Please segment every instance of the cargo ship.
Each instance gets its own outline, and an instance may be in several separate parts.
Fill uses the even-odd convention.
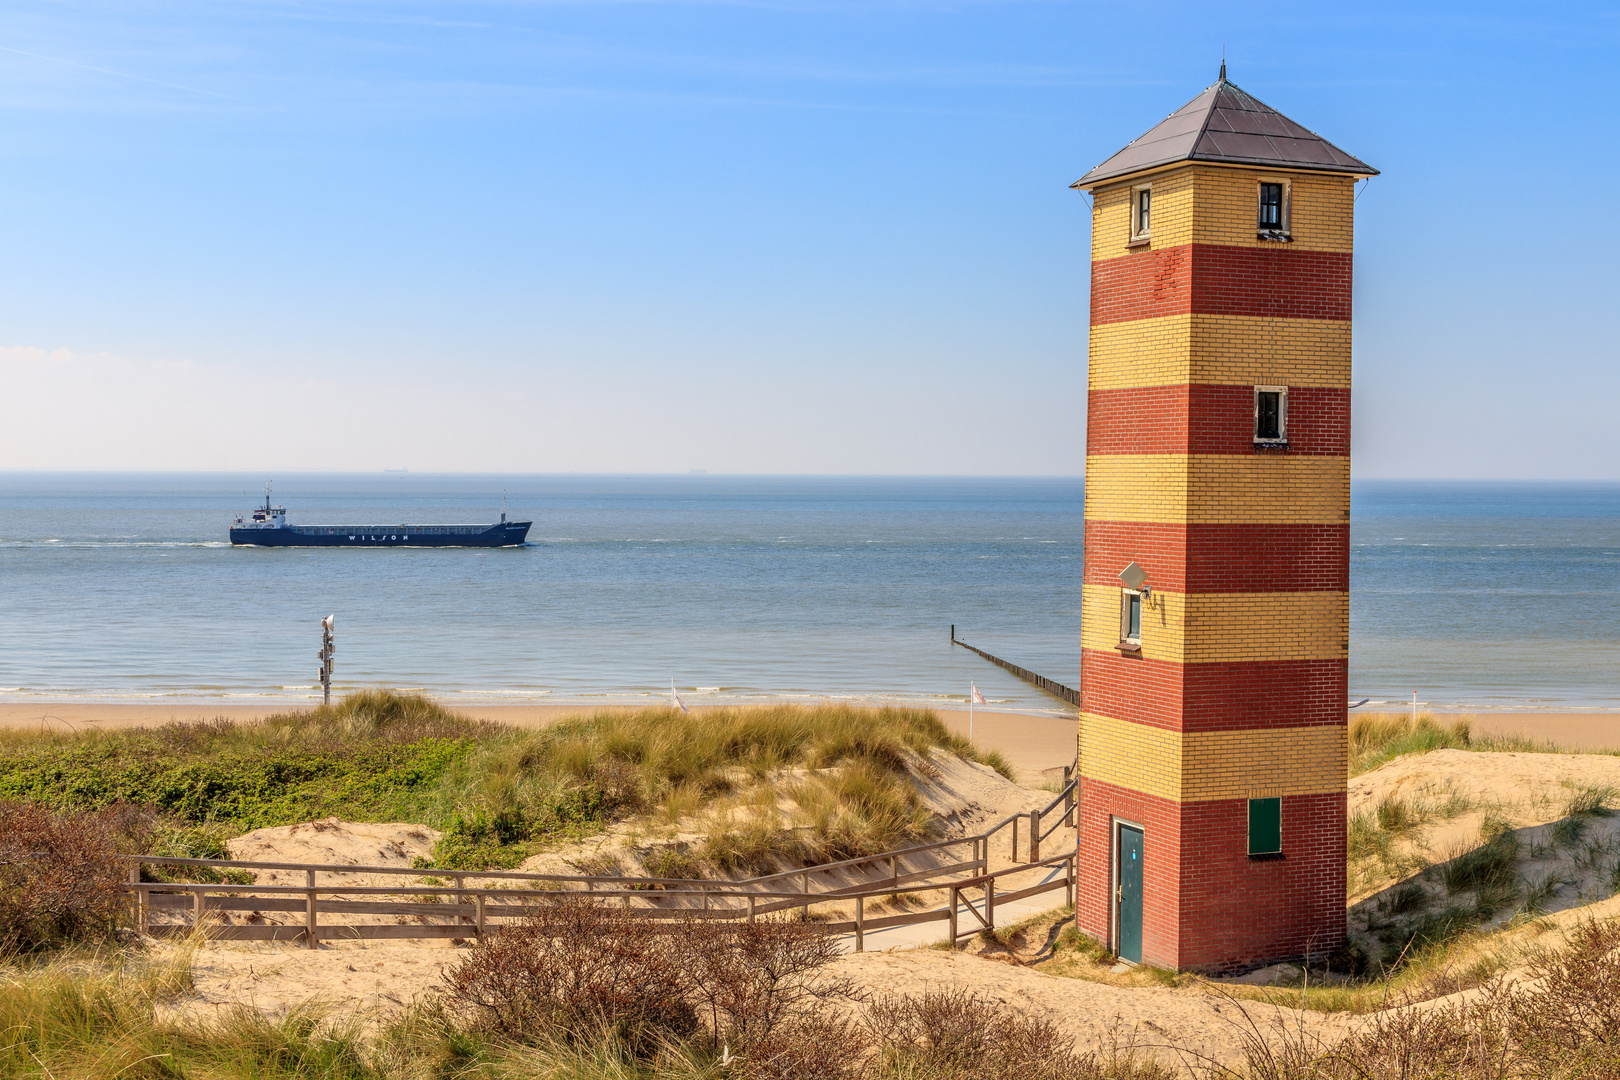
[[[285,507],[272,505],[267,484],[264,506],[255,509],[249,517],[238,516],[229,529],[230,542],[235,545],[309,547],[505,547],[523,545],[532,521],[509,521],[504,509],[498,522],[486,524],[422,524],[292,525],[287,522]]]

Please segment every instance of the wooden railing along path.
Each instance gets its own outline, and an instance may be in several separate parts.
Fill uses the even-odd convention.
[[[994,926],[997,905],[1063,889],[1066,904],[1074,903],[1074,851],[1042,859],[1041,843],[1060,827],[1074,827],[1077,787],[1070,766],[1064,788],[1043,809],[1012,815],[980,834],[739,881],[306,864],[131,856],[129,885],[142,932],[169,936],[203,926],[210,938],[232,940],[300,940],[313,949],[323,939],[467,938],[497,931],[501,922],[540,912],[548,894],[579,892],[618,902],[637,915],[657,919],[703,918],[744,919],[795,909],[802,918],[822,917],[833,934],[853,934],[856,951],[863,951],[866,932],[944,920],[952,942]],[[275,885],[141,881],[142,865],[209,868],[222,871],[292,871],[306,874],[304,884]],[[868,918],[867,902],[945,892],[946,902],[916,911]],[[449,885],[358,886],[319,882],[319,874],[395,876],[450,881]],[[989,871],[991,841],[1009,834],[1012,866]],[[338,924],[320,921],[322,916],[389,916],[395,922]],[[1038,881],[998,893],[998,881],[1038,871]],[[261,921],[266,913],[302,913],[300,922],[277,924]],[[853,905],[853,919],[821,915],[814,910]],[[230,912],[245,915],[247,923],[210,922]],[[153,922],[158,912],[184,921]],[[828,878],[856,882],[833,886]]]

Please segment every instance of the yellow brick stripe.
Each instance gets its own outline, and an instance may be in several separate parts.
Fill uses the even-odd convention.
[[[1304,660],[1336,660],[1348,657],[1348,594],[1344,592],[1225,593],[1185,594],[1155,590],[1142,611],[1141,650],[1144,658],[1174,663],[1223,663]],[[1082,587],[1082,646],[1094,650],[1112,650],[1119,644],[1121,589],[1113,586],[1092,584]]]
[[[1348,177],[1192,165],[1100,188],[1093,193],[1093,262],[1129,256],[1138,249],[1129,248],[1131,215],[1130,192],[1133,185],[1151,182],[1153,194],[1150,249],[1162,249],[1191,243],[1251,247],[1274,243],[1256,237],[1258,186],[1260,179],[1290,181],[1290,250],[1351,252],[1353,241],[1353,181]]]
[[[1314,319],[1270,319],[1233,315],[1183,314],[1097,325],[1091,328],[1088,388],[1102,390],[1189,384],[1226,385],[1285,385],[1348,389],[1351,385],[1351,322]]]
[[[1347,781],[1347,730],[1342,725],[1180,733],[1083,712],[1080,718],[1080,776],[1179,802],[1194,802],[1253,797],[1342,793]]]
[[[1084,520],[1180,524],[1254,523],[1338,524],[1349,520],[1349,458],[1337,456],[1123,454],[1086,457]]]
[[[1079,765],[1081,778],[1097,780],[1162,798],[1180,801],[1182,789],[1182,737],[1179,732],[1114,719],[1083,712],[1080,716]]]

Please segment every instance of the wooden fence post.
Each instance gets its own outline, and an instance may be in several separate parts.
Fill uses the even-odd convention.
[[[140,862],[132,862],[129,873],[129,883],[133,886],[132,909],[138,933],[145,934],[147,930],[145,915],[145,891],[140,888]]]
[[[864,952],[864,896],[857,896],[855,914],[855,936],[856,952]]]
[[[1041,816],[1039,811],[1030,811],[1029,861],[1033,863],[1040,861],[1040,836]]]
[[[993,931],[995,927],[994,908],[994,900],[995,880],[992,876],[985,879],[985,918],[987,925],[987,930]]]
[[[485,935],[486,921],[486,913],[485,908],[486,898],[481,892],[474,895],[475,907],[476,933],[481,939]]]
[[[1018,831],[1019,817],[1014,815],[1011,820],[1011,862],[1018,862]]]
[[[750,923],[755,922],[756,902],[756,897],[751,894],[747,896],[747,918]]]
[[[1076,902],[1075,891],[1076,863],[1076,855],[1072,852],[1068,857],[1065,864],[1065,888],[1066,906],[1074,907]]]
[[[1065,792],[1065,826],[1073,828],[1076,824],[1075,817],[1076,806],[1077,779],[1070,779]],[[1069,772],[1070,768],[1066,767],[1065,772]]]
[[[200,928],[204,925],[206,906],[206,890],[197,890],[194,894],[193,908],[194,928]]]
[[[949,919],[949,929],[951,948],[955,949],[958,939],[958,923],[959,885],[951,884],[949,893],[950,902]]]
[[[318,933],[317,896],[315,886],[316,870],[307,870],[306,933],[306,948],[314,949],[318,948]]]

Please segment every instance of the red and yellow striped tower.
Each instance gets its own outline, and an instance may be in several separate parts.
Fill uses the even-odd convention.
[[[1224,65],[1217,83],[1073,185],[1094,193],[1080,739],[1079,926],[1132,960],[1178,969],[1233,970],[1335,949],[1345,937],[1351,261],[1355,180],[1377,172],[1227,82]]]

